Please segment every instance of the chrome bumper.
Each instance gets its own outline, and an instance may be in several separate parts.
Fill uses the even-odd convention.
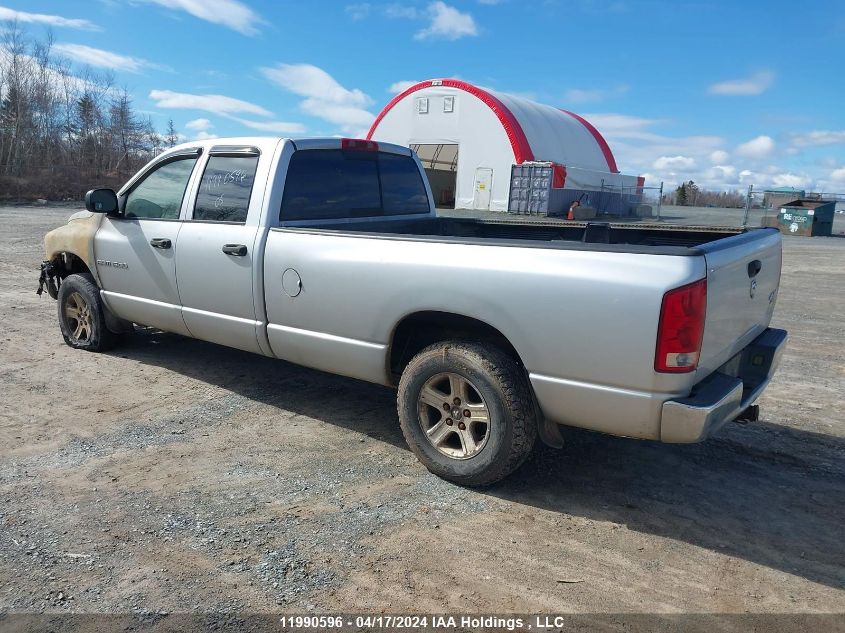
[[[662,407],[661,428],[661,441],[672,443],[689,443],[701,441],[716,431],[727,422],[732,421],[758,398],[770,381],[778,365],[787,341],[787,331],[769,328],[765,331],[728,363],[695,386],[689,397],[664,402]]]

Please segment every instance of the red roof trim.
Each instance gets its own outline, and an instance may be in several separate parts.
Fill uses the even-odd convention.
[[[526,161],[534,161],[534,155],[523,129],[511,111],[497,98],[488,92],[482,89],[463,81],[452,79],[444,79],[440,80],[429,80],[415,84],[393,98],[377,116],[365,138],[371,139],[378,125],[390,110],[402,99],[415,92],[428,87],[447,87],[462,90],[478,98],[493,111],[504,128],[512,147],[516,163],[520,164]]]
[[[571,116],[580,122],[590,133],[594,138],[600,147],[611,173],[619,173],[615,158],[607,142],[598,130],[588,121],[579,115],[567,110],[561,109],[561,111]]]

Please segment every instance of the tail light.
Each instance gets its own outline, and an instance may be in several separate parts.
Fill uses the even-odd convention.
[[[707,286],[706,278],[669,291],[663,297],[659,321],[655,359],[655,371],[667,373],[684,373],[694,371],[698,365],[705,323]]]
[[[361,139],[343,138],[341,141],[341,149],[345,151],[354,151],[377,152],[379,148],[377,142],[368,140]]]

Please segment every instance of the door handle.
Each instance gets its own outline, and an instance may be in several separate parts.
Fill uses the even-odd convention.
[[[225,244],[222,248],[223,253],[234,256],[245,256],[248,251],[247,246],[242,244]]]
[[[748,274],[749,278],[754,278],[760,271],[762,267],[762,262],[759,260],[753,260],[748,264],[747,269]]]
[[[150,240],[150,245],[155,248],[164,249],[170,249],[172,245],[171,239],[166,238],[154,238]]]

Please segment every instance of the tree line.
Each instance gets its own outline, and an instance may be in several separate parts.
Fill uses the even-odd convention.
[[[54,53],[52,36],[48,33],[43,39],[33,38],[15,22],[7,23],[0,39],[0,199],[25,199],[79,200],[88,189],[97,186],[117,188],[153,156],[178,142],[172,121],[165,136],[157,132],[150,118],[137,112],[126,89],[117,88],[111,73],[95,73],[89,67],[75,68],[71,62]]]
[[[746,201],[746,194],[734,191],[725,192],[702,190],[693,180],[680,184],[673,193],[665,194],[663,198],[664,204],[680,206],[727,208],[744,208]]]

